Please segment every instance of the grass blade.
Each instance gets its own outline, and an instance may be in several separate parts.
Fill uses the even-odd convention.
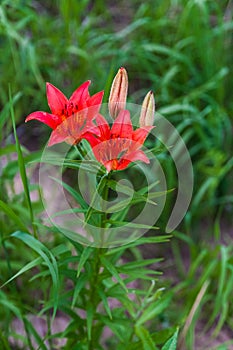
[[[19,231],[18,231],[14,233],[10,236],[17,238],[23,242],[39,254],[40,256],[44,261],[48,267],[50,272],[53,283],[53,292],[54,306],[54,310],[53,317],[55,317],[56,312],[58,304],[59,279],[58,268],[56,260],[53,254],[49,251],[47,247],[42,244],[42,243],[32,236],[26,233]]]
[[[26,199],[30,214],[31,221],[33,230],[34,236],[37,237],[37,233],[36,228],[33,223],[34,221],[34,216],[30,194],[28,180],[23,156],[21,148],[17,134],[16,130],[16,126],[14,112],[12,96],[10,86],[9,87],[9,93],[10,107],[12,122],[14,135],[16,144],[16,148],[18,157],[18,162],[20,174],[24,189]]]

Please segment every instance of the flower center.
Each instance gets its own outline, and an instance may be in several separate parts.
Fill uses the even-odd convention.
[[[118,160],[117,159],[113,159],[112,162],[112,168],[111,166],[112,170],[117,170],[118,164]]]
[[[78,110],[78,106],[76,103],[74,106],[73,102],[67,102],[69,103],[65,104],[64,109],[62,111],[62,115],[64,116],[64,120],[65,119],[74,114],[78,112],[79,108]]]
[[[128,150],[130,147],[132,140],[123,138],[114,138],[102,142],[101,144],[96,147],[96,153],[98,154],[97,158],[102,162],[104,163],[109,161],[113,161],[114,166],[118,167],[117,166],[118,162],[124,155]]]

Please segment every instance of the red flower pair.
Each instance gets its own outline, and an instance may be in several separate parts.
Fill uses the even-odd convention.
[[[99,92],[91,97],[87,91],[91,81],[87,81],[74,91],[69,101],[61,91],[48,82],[47,85],[47,94],[48,104],[51,110],[52,114],[40,111],[31,113],[26,119],[26,122],[35,119],[40,121],[46,124],[53,129],[48,145],[50,146],[64,141],[70,144],[76,144],[82,139],[87,139],[91,146],[96,159],[106,167],[107,171],[125,169],[130,163],[139,160],[149,164],[149,160],[143,151],[140,149],[153,126],[143,124],[143,127],[133,130],[129,111],[125,110],[123,104],[111,128],[103,116],[99,114],[104,91]],[[120,73],[127,74],[124,68],[120,68]]]

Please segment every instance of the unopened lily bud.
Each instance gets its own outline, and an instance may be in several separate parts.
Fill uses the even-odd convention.
[[[128,89],[128,79],[127,72],[125,68],[121,67],[115,77],[112,84],[110,93],[108,106],[110,115],[115,119],[118,116],[119,112],[125,109],[126,102]]]
[[[141,127],[148,126],[152,126],[154,122],[155,105],[155,101],[153,92],[151,91],[149,91],[145,97],[143,102],[142,105],[139,121],[140,128]]]

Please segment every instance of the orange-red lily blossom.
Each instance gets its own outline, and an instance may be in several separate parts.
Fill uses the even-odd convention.
[[[129,110],[122,110],[114,122],[111,128],[103,116],[102,117],[99,113],[95,120],[97,124],[97,131],[95,136],[94,130],[90,133],[85,134],[85,138],[89,141],[96,159],[105,166],[108,172],[112,170],[123,170],[132,162],[139,160],[149,164],[149,160],[145,154],[140,148],[141,148],[149,132],[154,126],[147,126],[133,130]]]
[[[104,91],[100,91],[91,97],[88,91],[88,88],[91,82],[87,81],[77,88],[69,99],[56,87],[49,83],[46,84],[47,96],[48,104],[52,113],[49,113],[41,111],[34,112],[27,116],[25,121],[27,122],[35,119],[46,124],[53,129],[49,142],[49,146],[64,141],[73,144],[78,142],[82,137],[83,133],[84,133],[93,126],[92,122],[99,110],[102,100]]]

